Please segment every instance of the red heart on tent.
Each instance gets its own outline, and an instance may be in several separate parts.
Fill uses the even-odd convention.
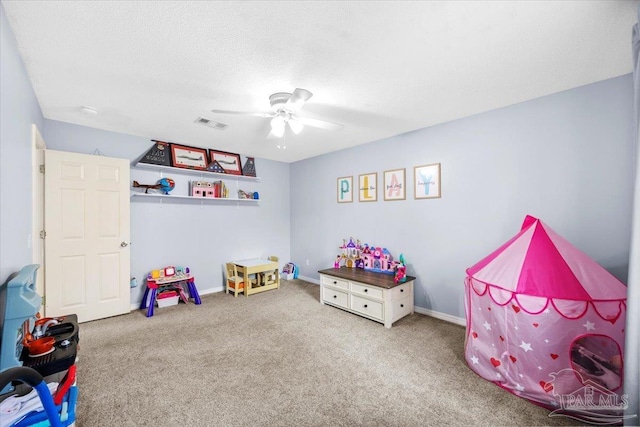
[[[539,325],[538,323],[533,323],[533,326],[537,328]]]
[[[474,339],[478,337],[478,334],[475,332],[473,332],[472,335]]]
[[[553,391],[553,384],[545,382],[546,381],[540,381],[539,383],[540,385],[546,393],[549,393],[552,389]]]
[[[517,361],[516,357],[515,357],[511,355],[509,356],[512,362],[515,363]]]
[[[552,354],[554,353],[550,354],[551,358],[555,360],[556,359],[559,357],[558,354]]]
[[[520,308],[514,305],[512,305],[513,310],[517,313],[520,311]]]
[[[500,341],[504,341],[504,337],[503,336],[499,336],[499,338],[502,340]]]
[[[488,307],[488,310],[491,311],[491,307]]]
[[[502,363],[498,360],[494,358],[491,358],[490,360],[493,366],[496,367],[500,366],[501,364]]]

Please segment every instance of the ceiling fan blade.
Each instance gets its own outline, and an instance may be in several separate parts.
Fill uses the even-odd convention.
[[[281,139],[280,137],[276,136],[273,130],[271,130],[267,137],[268,140],[272,140]]]
[[[240,115],[251,116],[267,118],[270,117],[274,117],[275,115],[271,113],[267,113],[247,112],[236,111],[226,110],[211,110],[211,112],[219,114],[227,114]]]
[[[296,88],[291,95],[288,100],[284,108],[291,112],[296,112],[311,98],[313,94],[309,91],[305,89]]]
[[[322,129],[329,130],[333,131],[342,129],[344,125],[330,122],[306,117],[297,117],[295,118],[305,125]]]

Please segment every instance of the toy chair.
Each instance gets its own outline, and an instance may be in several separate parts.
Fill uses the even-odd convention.
[[[276,275],[277,269],[274,271],[265,272],[259,273],[258,281],[259,279],[259,285],[262,286],[271,284],[275,283],[277,278]],[[279,258],[276,256],[269,256],[269,260],[273,262],[278,262]]]
[[[236,298],[239,292],[244,292],[244,283],[242,277],[239,277],[237,271],[237,266],[233,263],[226,263],[227,281],[226,292],[232,291]]]

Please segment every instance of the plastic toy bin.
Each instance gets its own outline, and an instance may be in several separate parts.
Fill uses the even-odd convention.
[[[177,305],[179,300],[178,291],[167,291],[159,294],[156,299],[157,304],[159,308],[170,306]]]

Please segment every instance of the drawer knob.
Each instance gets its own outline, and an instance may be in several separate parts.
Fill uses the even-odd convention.
[[[337,284],[337,281],[333,281],[333,284]]]
[[[365,294],[367,291],[368,293],[368,289],[364,289]]]
[[[337,295],[332,296],[335,298],[337,298]]]
[[[400,289],[400,292],[404,292],[404,289]]]
[[[364,308],[367,308],[367,304],[366,305],[365,303]]]
[[[400,307],[403,308],[404,306],[404,304],[400,304]]]

